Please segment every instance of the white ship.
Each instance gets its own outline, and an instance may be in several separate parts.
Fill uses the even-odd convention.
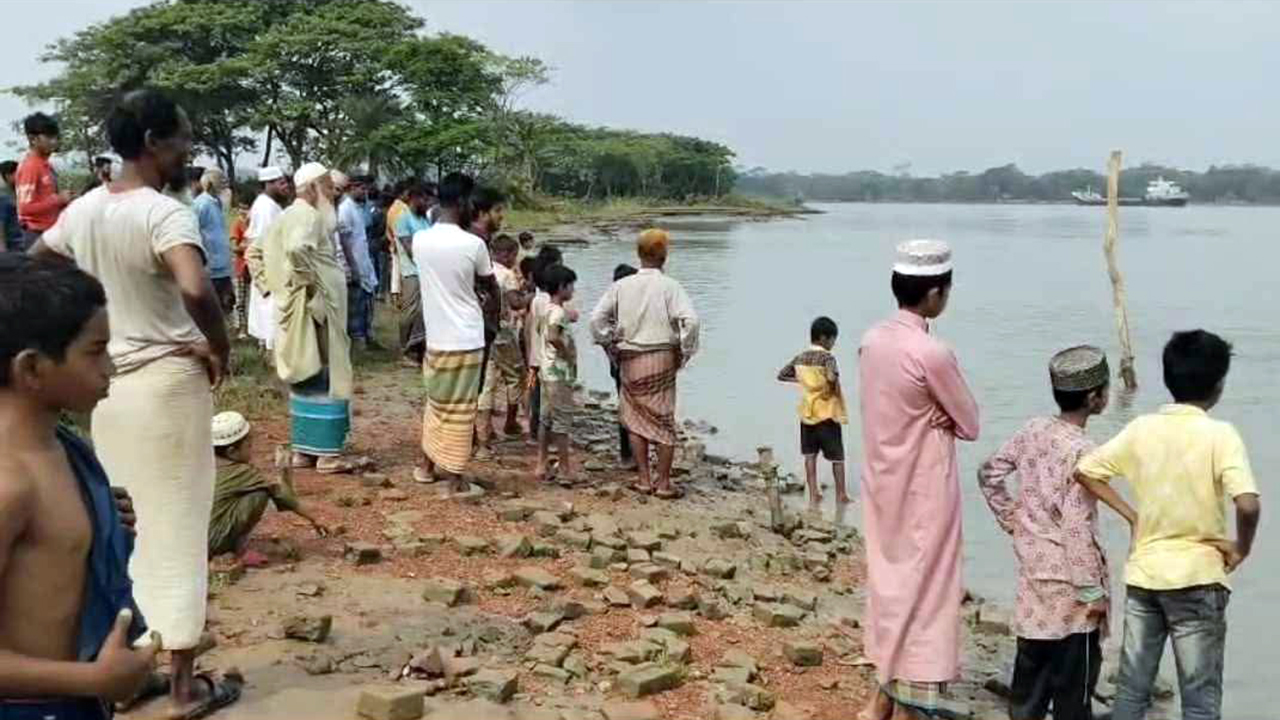
[[[1183,206],[1187,204],[1190,196],[1181,186],[1174,182],[1166,180],[1161,176],[1149,183],[1144,199],[1146,205],[1161,206]]]

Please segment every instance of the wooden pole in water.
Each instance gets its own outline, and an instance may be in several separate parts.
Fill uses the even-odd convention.
[[[1126,295],[1124,281],[1116,260],[1115,249],[1118,239],[1119,176],[1121,167],[1122,155],[1121,151],[1117,150],[1111,153],[1108,165],[1107,223],[1104,244],[1104,250],[1113,291],[1113,301],[1117,327],[1121,347],[1120,376],[1124,383],[1125,390],[1132,392],[1137,389],[1134,360],[1126,302]]]

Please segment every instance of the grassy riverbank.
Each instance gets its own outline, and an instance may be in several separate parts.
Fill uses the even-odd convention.
[[[735,217],[761,219],[793,216],[812,212],[806,208],[778,200],[769,200],[736,195],[681,203],[651,198],[618,198],[595,202],[558,198],[545,200],[535,207],[510,210],[507,215],[507,227],[520,230],[530,229],[535,232],[565,225],[606,225],[610,226],[643,225],[661,217]]]

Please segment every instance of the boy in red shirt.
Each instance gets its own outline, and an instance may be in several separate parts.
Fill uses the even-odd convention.
[[[49,159],[58,148],[60,131],[56,120],[46,114],[37,112],[24,119],[24,130],[27,136],[30,150],[18,167],[15,178],[15,186],[19,220],[24,232],[22,250],[30,248],[41,235],[55,224],[61,211],[74,198],[70,192],[59,193],[55,174]]]

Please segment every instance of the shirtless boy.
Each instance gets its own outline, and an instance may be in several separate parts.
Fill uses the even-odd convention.
[[[69,263],[0,254],[0,441],[0,717],[52,717],[62,720],[100,720],[110,717],[106,702],[130,699],[149,675],[159,643],[157,637],[137,650],[130,646],[145,630],[134,603],[126,569],[133,542],[124,529],[105,475],[89,447],[57,423],[63,411],[87,413],[106,395],[112,367],[107,351],[109,328],[102,285]]]

